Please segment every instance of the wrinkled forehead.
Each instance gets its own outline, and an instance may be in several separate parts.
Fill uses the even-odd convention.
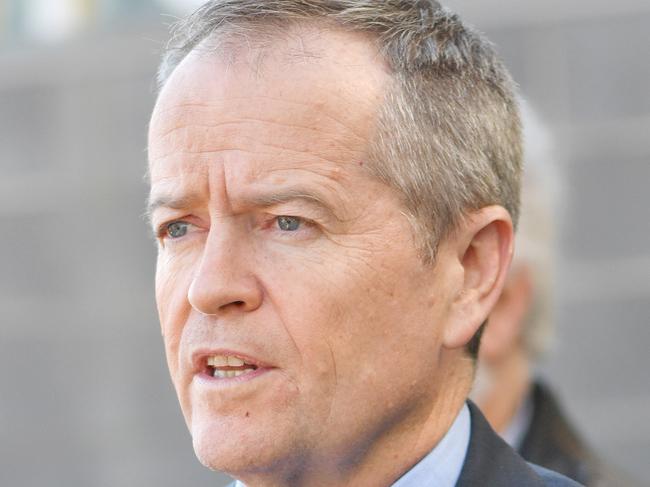
[[[371,43],[361,36],[335,31],[295,35],[279,40],[277,46],[266,44],[262,54],[253,47],[238,47],[242,52],[230,59],[216,51],[199,49],[189,54],[172,74],[160,94],[151,121],[149,139],[149,172],[153,199],[162,194],[183,198],[190,193],[200,194],[203,201],[217,201],[214,195],[228,195],[230,203],[243,198],[247,192],[277,189],[326,193],[346,201],[358,193],[358,187],[371,178],[364,166],[389,78]]]
[[[239,35],[229,38],[228,42],[216,44],[212,39],[203,43],[187,55],[171,75],[162,90],[156,104],[150,126],[150,139],[163,137],[181,124],[216,124],[221,119],[236,118],[241,119],[267,117],[267,122],[292,122],[297,126],[331,129],[332,135],[369,138],[370,121],[375,118],[390,77],[387,68],[370,40],[361,34],[338,30],[324,30],[316,27],[295,26],[283,36],[251,44]]]

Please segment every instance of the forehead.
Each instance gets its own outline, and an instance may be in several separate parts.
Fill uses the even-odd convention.
[[[327,175],[340,174],[350,164],[363,162],[389,75],[372,44],[363,36],[352,33],[301,27],[274,41],[258,47],[239,47],[228,55],[203,48],[191,52],[172,74],[160,95],[151,120],[149,158],[152,185],[170,178],[202,176],[213,164],[238,165],[254,178],[270,172],[277,174],[301,168]]]

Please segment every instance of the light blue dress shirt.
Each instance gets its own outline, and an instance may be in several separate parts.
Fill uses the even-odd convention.
[[[451,427],[436,447],[413,467],[394,483],[392,487],[420,487],[424,486],[447,487],[454,487],[460,475],[469,445],[471,421],[468,406],[464,404]],[[237,481],[234,487],[246,487],[243,483]]]
[[[471,421],[468,405],[464,404],[451,427],[446,434],[433,450],[429,453],[418,463],[394,483],[392,487],[420,487],[424,486],[447,487],[454,487],[460,475],[464,463],[470,440]]]

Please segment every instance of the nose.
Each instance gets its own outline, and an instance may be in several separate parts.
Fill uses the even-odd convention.
[[[253,267],[254,257],[243,242],[239,241],[226,231],[215,231],[213,227],[208,235],[200,263],[196,270],[188,292],[188,299],[191,306],[197,311],[206,315],[213,315],[236,311],[250,312],[256,310],[261,305],[263,297],[263,291],[259,282],[255,275]]]

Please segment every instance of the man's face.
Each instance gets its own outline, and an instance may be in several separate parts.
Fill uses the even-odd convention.
[[[348,34],[322,33],[295,41],[278,41],[280,51],[266,53],[261,65],[254,51],[241,53],[241,59],[231,65],[211,54],[191,54],[177,69],[163,90],[152,117],[149,146],[153,224],[160,241],[156,280],[156,296],[169,368],[198,457],[208,466],[236,474],[306,465],[311,461],[332,462],[359,454],[391,432],[412,427],[428,416],[437,394],[441,326],[450,308],[445,283],[449,272],[443,244],[435,269],[421,261],[399,195],[366,172],[367,149],[388,77],[376,54],[363,40]],[[298,47],[317,54],[294,53]]]

